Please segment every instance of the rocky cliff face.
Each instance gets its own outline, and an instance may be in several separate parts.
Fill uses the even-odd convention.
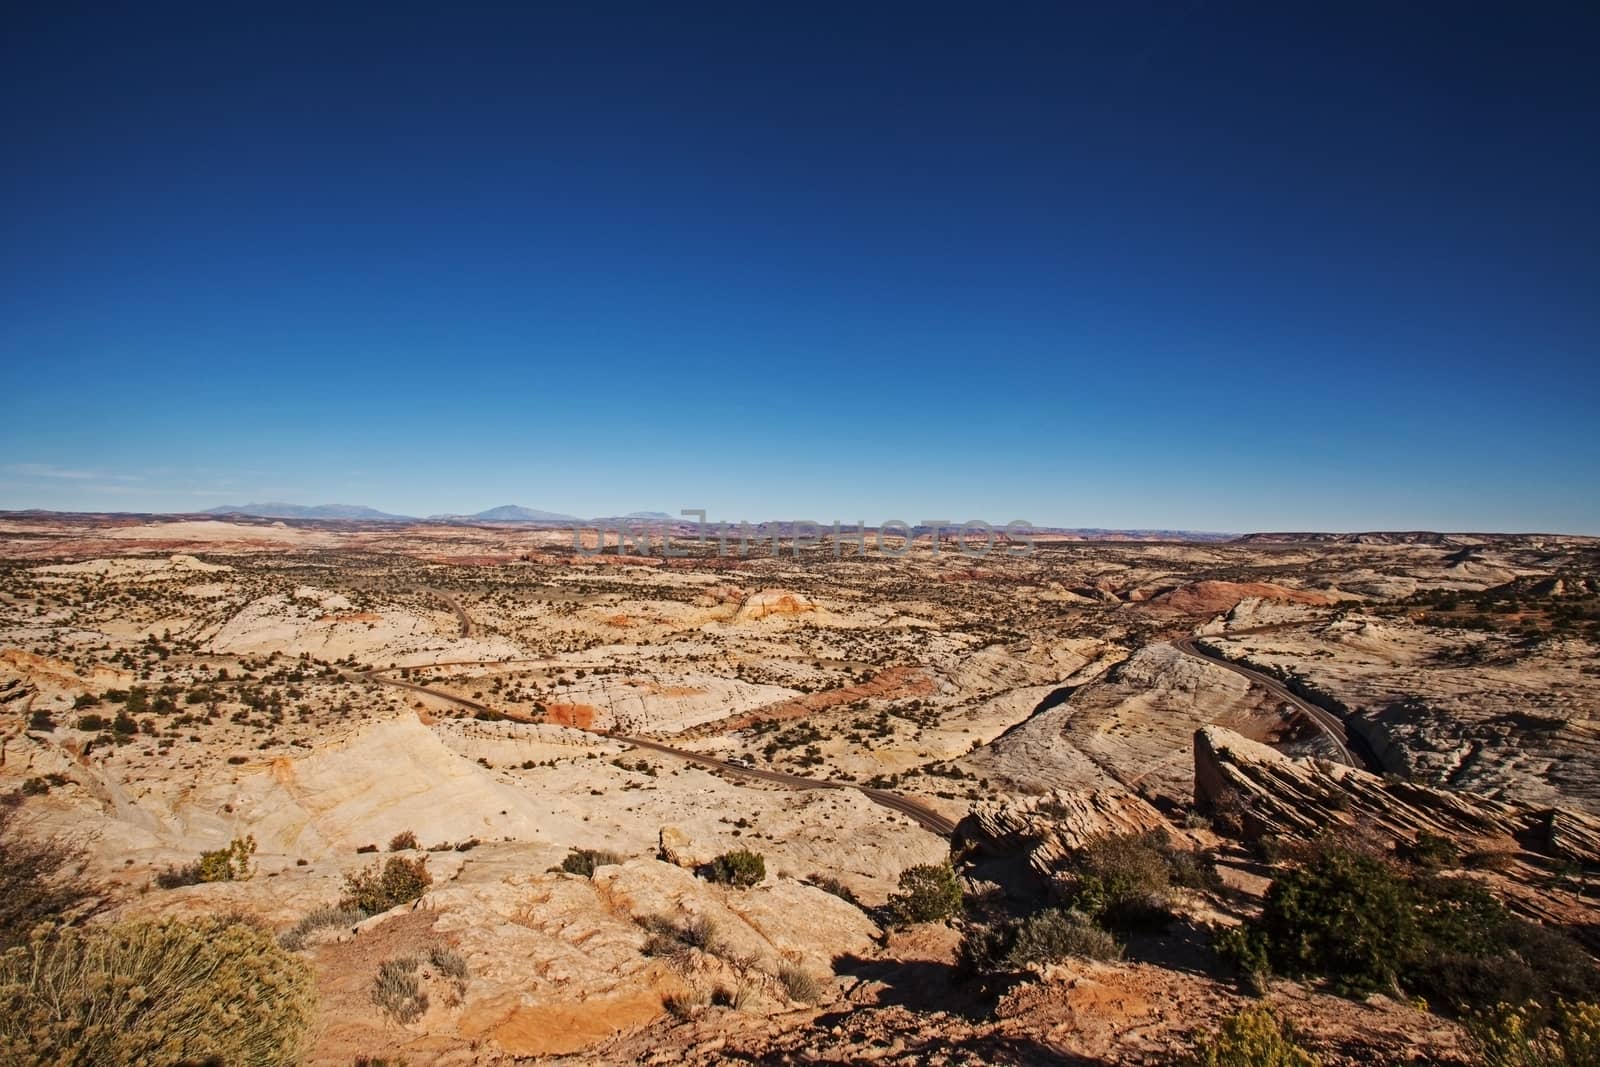
[[[1427,786],[1318,759],[1295,759],[1219,726],[1199,729],[1194,738],[1195,801],[1200,808],[1238,816],[1246,838],[1257,839],[1269,835],[1304,840],[1332,831],[1358,836],[1381,846],[1408,846],[1425,832],[1446,837],[1460,849],[1467,867],[1478,867],[1517,911],[1541,920],[1588,920],[1588,905],[1565,884],[1573,873],[1600,869],[1600,819],[1577,809],[1526,804]]]
[[[1168,829],[1169,824],[1156,808],[1133,794],[1117,790],[1057,790],[1043,796],[975,804],[969,817],[958,826],[958,837],[990,855],[1026,854],[1029,867],[1047,879],[1070,859],[1072,854],[1097,837]]]

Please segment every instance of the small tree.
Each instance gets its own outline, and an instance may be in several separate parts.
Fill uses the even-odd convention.
[[[898,919],[905,924],[942,921],[955,916],[961,912],[963,896],[957,875],[949,862],[939,864],[913,866],[901,872],[898,881],[900,892],[889,897],[889,906]]]

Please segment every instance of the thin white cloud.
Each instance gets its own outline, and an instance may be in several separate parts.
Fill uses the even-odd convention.
[[[44,463],[11,463],[4,466],[6,470],[24,477],[39,479],[82,481],[103,481],[134,482],[143,480],[141,475],[72,468]]]

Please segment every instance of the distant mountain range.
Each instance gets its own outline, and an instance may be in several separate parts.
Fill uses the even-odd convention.
[[[308,506],[276,502],[220,506],[207,509],[202,514],[219,515],[238,515],[269,518],[370,520],[375,521],[393,520],[406,521],[414,517],[386,513],[370,507],[359,505],[335,504]]]
[[[217,516],[234,515],[277,519],[463,523],[522,523],[558,526],[586,523],[611,526],[632,521],[672,524],[675,533],[700,531],[699,522],[658,511],[637,511],[622,515],[585,518],[509,504],[470,514],[433,514],[425,518],[389,513],[365,505],[333,504],[310,506],[276,502],[218,506],[202,513]],[[1229,540],[1236,535],[1178,530],[1119,530],[1038,526],[1033,529],[1034,536],[1046,540],[1164,540],[1212,542]],[[749,524],[764,534],[793,535],[795,523],[791,520],[773,520]],[[736,520],[709,523],[709,530],[737,530],[742,524]],[[1328,535],[1254,535],[1264,540]],[[916,536],[926,536],[929,529],[919,525],[912,528]],[[856,524],[847,524],[845,530],[853,532]]]
[[[390,513],[364,505],[334,504],[310,506],[276,502],[218,506],[205,510],[202,514],[221,516],[230,515],[279,519],[462,522],[490,522],[562,524],[632,520],[659,522],[685,522],[660,511],[640,511],[618,516],[586,518],[508,504],[469,514],[443,513],[421,517]]]
[[[510,504],[499,506],[469,515],[453,514],[440,514],[428,516],[429,521],[476,521],[499,522],[546,522],[563,523],[584,521],[577,517],[565,514],[549,512]]]

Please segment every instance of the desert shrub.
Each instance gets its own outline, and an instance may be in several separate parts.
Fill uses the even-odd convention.
[[[24,780],[19,790],[22,796],[36,796],[48,794],[50,787],[48,782],[42,777],[31,777]]]
[[[207,1061],[234,1064],[289,1065],[298,1062],[303,1036],[315,1013],[315,992],[308,968],[276,946],[269,933],[250,925],[218,920],[131,922],[37,933],[29,945],[13,948],[0,958],[0,1063],[163,1064]]]
[[[616,853],[602,850],[582,849],[573,848],[560,864],[560,870],[585,877],[592,877],[596,869],[601,866],[619,864],[624,859]]]
[[[250,878],[254,872],[249,860],[256,850],[256,843],[252,835],[242,839],[236,838],[222,849],[202,853],[198,865],[199,881],[206,882],[242,880]]]
[[[1253,1006],[1227,1018],[1217,1031],[1200,1037],[1189,1063],[1194,1067],[1318,1067],[1320,1061],[1297,1043],[1295,1032],[1286,1021],[1279,1020],[1267,1006]]]
[[[52,732],[55,728],[55,723],[53,717],[47,709],[35,709],[30,716],[28,729],[37,732]]]
[[[1266,960],[1276,972],[1293,975],[1326,975],[1344,992],[1362,992],[1394,988],[1404,961],[1417,957],[1422,944],[1414,899],[1407,885],[1380,861],[1348,851],[1329,849],[1307,864],[1284,873],[1270,886],[1258,925],[1252,931],[1263,947]]]
[[[1047,909],[1025,918],[988,925],[976,925],[968,930],[961,943],[960,958],[964,970],[977,973],[1022,970],[1030,964],[1055,962],[1071,957],[1114,959],[1121,955],[1121,946],[1113,936],[1080,914],[1056,909]]]
[[[388,851],[395,852],[414,850],[420,847],[416,836],[411,830],[406,830],[393,835],[388,844]]]
[[[407,1067],[407,1061],[402,1059],[385,1057],[372,1057],[365,1055],[358,1055],[352,1062],[352,1067]]]
[[[170,889],[199,884],[202,880],[199,860],[177,866],[170,866],[158,872],[154,879],[157,886],[163,889]]]
[[[898,879],[899,892],[889,898],[888,904],[891,911],[899,921],[905,924],[940,921],[956,916],[962,909],[962,889],[953,867],[946,862],[941,864],[919,865],[902,870]]]
[[[369,997],[372,1003],[402,1024],[412,1023],[428,1009],[428,996],[421,988],[417,972],[418,960],[412,957],[385,960],[380,964],[369,991]]]
[[[1069,905],[1103,925],[1121,929],[1168,920],[1167,897],[1173,887],[1214,890],[1221,885],[1211,856],[1174,848],[1164,831],[1129,834],[1105,835],[1088,843],[1074,855],[1067,892]]]
[[[710,1001],[714,1005],[741,1010],[749,1004],[755,994],[751,984],[742,977],[735,981],[732,986],[719,985],[711,992]]]
[[[469,977],[469,969],[466,959],[460,952],[443,945],[433,945],[428,952],[428,961],[440,975],[453,981],[460,986],[464,986]]]
[[[822,1000],[824,991],[823,983],[815,976],[794,963],[785,963],[780,966],[776,977],[790,999],[799,1003],[814,1004]]]
[[[707,990],[699,986],[693,986],[688,989],[663,996],[663,1007],[677,1019],[687,1019],[709,1002],[710,996]]]
[[[1462,849],[1447,837],[1422,829],[1418,834],[1415,841],[1401,847],[1401,855],[1410,862],[1427,870],[1437,870],[1455,865],[1461,861]]]
[[[1166,846],[1162,849],[1172,885],[1180,888],[1210,892],[1220,892],[1225,888],[1217,868],[1215,854],[1210,850],[1199,850],[1193,851]]]
[[[109,724],[105,717],[97,713],[87,713],[79,717],[76,728],[81,731],[94,732],[106,729]]]
[[[805,880],[807,884],[820,889],[852,905],[860,907],[860,901],[850,888],[838,880],[830,876],[818,874],[814,874]]]
[[[715,858],[705,871],[706,877],[711,881],[742,887],[757,885],[766,875],[763,855],[752,851],[740,849],[726,852]]]
[[[19,821],[20,810],[14,802],[0,800],[0,950],[25,942],[33,928],[40,923],[59,922],[90,910],[97,896],[96,888],[82,877],[88,856],[81,846],[56,836],[37,836],[26,833]]]
[[[1342,848],[1327,848],[1279,877],[1268,890],[1260,918],[1248,926],[1218,935],[1217,947],[1247,971],[1327,977],[1340,992],[1355,993],[1403,988],[1451,1011],[1489,1007],[1510,997],[1549,1005],[1557,999],[1600,1000],[1600,974],[1584,951],[1561,933],[1514,918],[1482,885],[1464,878],[1410,877],[1379,859]]]
[[[678,963],[686,962],[691,955],[691,950],[698,950],[713,955],[725,955],[728,949],[719,935],[715,923],[707,916],[692,916],[680,921],[664,916],[650,916],[640,920],[640,925],[648,932],[643,951],[648,956],[668,958]]]
[[[1475,870],[1504,871],[1510,870],[1517,862],[1517,852],[1513,850],[1489,848],[1471,851],[1461,858],[1462,867]]]
[[[1600,1005],[1584,1002],[1569,1004],[1563,1001],[1550,1013],[1536,1003],[1526,1003],[1519,1007],[1504,1003],[1475,1017],[1468,1026],[1472,1039],[1484,1067],[1591,1067],[1600,1062]]]
[[[1412,962],[1403,978],[1404,984],[1444,1008],[1460,1011],[1490,1007],[1503,1001],[1515,1004],[1534,1002],[1548,1007],[1557,1001],[1600,1001],[1600,975],[1588,954],[1571,939],[1556,931],[1508,915],[1490,897],[1488,904],[1461,910],[1452,930],[1430,918],[1424,926],[1432,938],[1420,958]],[[1488,898],[1486,890],[1468,882],[1478,894]]]
[[[304,948],[310,935],[319,930],[332,927],[350,927],[361,921],[364,915],[358,910],[332,906],[322,906],[309,912],[279,938],[279,945],[289,951],[298,951]]]
[[[1058,909],[1048,909],[1023,920],[1018,924],[1015,939],[1008,954],[1008,962],[1013,968],[1035,962],[1052,962],[1075,956],[1096,959],[1112,959],[1120,955],[1121,947],[1114,937],[1081,917]]]
[[[374,864],[360,871],[345,875],[345,895],[340,904],[341,908],[356,909],[368,915],[375,915],[420,898],[433,881],[426,868],[426,856],[411,860],[398,856],[391,856],[384,865]]]

